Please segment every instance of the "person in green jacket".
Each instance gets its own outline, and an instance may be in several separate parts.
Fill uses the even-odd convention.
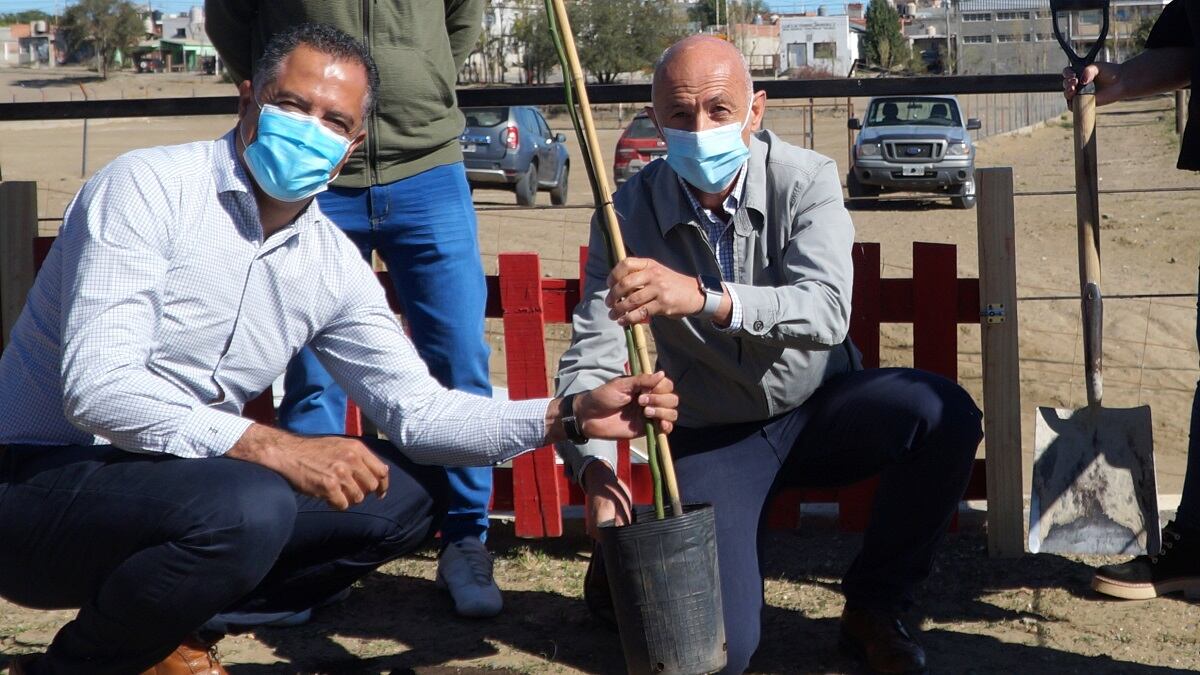
[[[253,66],[271,36],[290,26],[309,22],[330,25],[360,39],[378,65],[381,81],[376,108],[367,121],[367,138],[329,189],[316,197],[321,210],[357,244],[365,257],[377,250],[387,265],[414,342],[434,377],[449,388],[491,396],[484,324],[486,289],[477,236],[477,224],[458,140],[465,122],[456,104],[455,79],[481,32],[484,0],[330,2],[322,0],[206,0],[207,33],[235,82],[251,79]],[[493,578],[491,558],[485,547],[492,482],[491,468],[447,468],[452,500],[441,530],[443,545],[437,583],[451,592],[458,614],[477,617],[494,616],[502,610],[502,596]],[[347,397],[311,351],[305,348],[289,365],[278,419],[283,427],[302,434],[344,433]],[[231,622],[254,623],[257,617],[227,617]]]

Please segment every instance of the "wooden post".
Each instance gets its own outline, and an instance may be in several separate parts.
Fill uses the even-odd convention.
[[[35,276],[33,247],[37,233],[37,184],[32,181],[0,181],[0,349],[8,343],[13,325],[24,305]]]
[[[512,401],[549,396],[546,363],[544,321],[540,265],[538,255],[531,253],[505,253],[499,255],[499,275],[509,396]],[[515,458],[513,462],[513,492],[515,523],[515,534],[520,537],[562,536],[562,507],[555,451],[548,445]]]
[[[1024,552],[1023,487],[1021,452],[1021,416],[1015,258],[1015,237],[1012,168],[976,169],[978,245],[980,293],[984,413],[986,448],[987,518],[989,555],[1005,557],[1021,556]]]
[[[1175,130],[1178,135],[1182,135],[1186,125],[1186,119],[1187,107],[1185,90],[1181,89],[1175,91]]]
[[[852,171],[854,164],[854,153],[853,149],[854,143],[854,130],[847,125],[847,146],[848,160],[847,165]],[[853,101],[850,97],[847,97],[847,120],[855,116]]]

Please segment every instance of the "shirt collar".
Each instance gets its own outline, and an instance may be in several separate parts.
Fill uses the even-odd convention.
[[[733,188],[722,203],[721,208],[731,218],[736,212],[743,195],[746,171],[745,165],[738,171]],[[681,188],[686,196],[693,210],[698,217],[704,220],[709,220],[711,212],[701,204],[685,181],[677,177]]]
[[[237,126],[215,142],[215,146],[212,155],[213,173],[216,186],[219,193],[232,192],[253,193],[252,183],[243,163],[238,156]]]
[[[244,164],[238,156],[238,128],[236,127],[216,141],[212,158],[214,180],[218,193],[234,192],[243,193],[253,198],[253,184]],[[311,223],[327,220],[318,205],[318,200],[314,198],[285,229],[299,230]]]

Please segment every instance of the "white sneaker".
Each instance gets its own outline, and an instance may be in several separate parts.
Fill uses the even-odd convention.
[[[497,616],[503,608],[501,593],[493,578],[493,561],[483,542],[474,537],[467,537],[447,545],[440,556],[436,582],[437,587],[448,590],[454,601],[456,613],[463,617],[482,618]]]

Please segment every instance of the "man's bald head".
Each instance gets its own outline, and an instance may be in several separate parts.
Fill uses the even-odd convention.
[[[681,78],[703,78],[707,73],[729,76],[735,83],[739,81],[744,87],[747,100],[753,93],[753,86],[748,64],[740,51],[731,42],[708,35],[694,35],[679,40],[666,49],[655,63],[652,85],[652,99],[663,81]]]

